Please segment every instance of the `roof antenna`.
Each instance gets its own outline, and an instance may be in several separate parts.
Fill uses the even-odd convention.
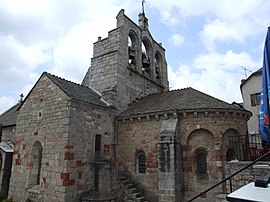
[[[247,79],[247,71],[251,73],[252,71],[248,69],[247,68],[240,65],[239,65],[245,72],[245,76]]]
[[[144,15],[144,4],[147,2],[144,0],[142,0],[142,12]]]

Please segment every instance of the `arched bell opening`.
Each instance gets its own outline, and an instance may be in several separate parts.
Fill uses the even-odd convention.
[[[151,77],[151,50],[152,52],[150,43],[147,39],[143,39],[141,45],[142,64],[142,73],[147,75],[147,76]]]
[[[161,79],[162,71],[161,73],[162,69],[162,59],[161,54],[157,51],[156,50],[155,57],[155,78],[158,83],[162,82],[161,81]]]
[[[137,36],[135,32],[131,30],[128,36],[128,58],[129,62],[128,60],[129,65],[133,66],[135,68],[136,66],[136,62],[137,64],[136,59],[137,51],[136,51],[138,48],[138,40]]]

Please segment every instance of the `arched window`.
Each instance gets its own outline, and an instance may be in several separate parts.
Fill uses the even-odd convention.
[[[137,155],[137,169],[138,173],[145,173],[146,171],[146,160],[144,152],[139,152]]]
[[[206,152],[202,150],[198,152],[197,151],[196,158],[197,166],[197,170],[198,174],[206,174],[207,172],[207,163]]]
[[[30,170],[29,181],[29,187],[31,187],[35,185],[39,185],[40,183],[41,174],[42,160],[42,153],[43,149],[41,144],[39,141],[35,141],[32,147],[31,154],[31,158],[30,158],[32,166]]]

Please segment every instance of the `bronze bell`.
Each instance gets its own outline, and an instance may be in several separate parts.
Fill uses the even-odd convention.
[[[132,59],[130,60],[135,59],[135,51],[130,45],[128,48],[129,55],[129,59]]]
[[[150,64],[144,52],[142,55],[142,62],[143,68],[147,69],[150,65]]]

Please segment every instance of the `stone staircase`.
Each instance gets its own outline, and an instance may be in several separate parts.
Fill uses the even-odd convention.
[[[148,201],[143,195],[141,189],[138,188],[135,184],[133,180],[132,180],[126,175],[122,173],[121,172],[119,179],[120,177],[120,185],[122,192],[120,197],[120,201],[123,202],[148,202]]]

